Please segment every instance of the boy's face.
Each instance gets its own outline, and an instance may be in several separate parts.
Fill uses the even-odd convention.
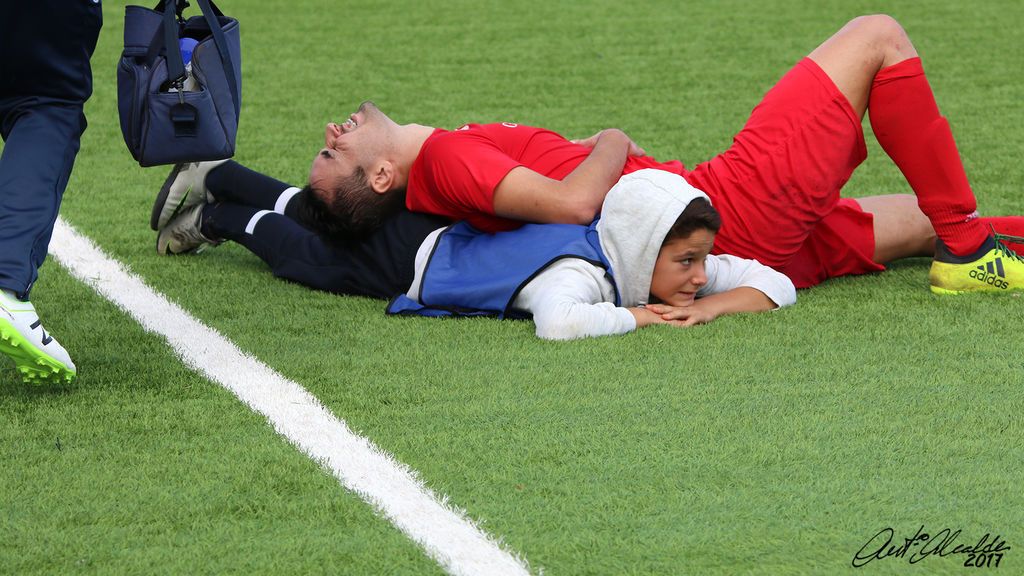
[[[676,239],[663,244],[655,264],[650,291],[651,295],[662,303],[678,307],[692,305],[699,289],[708,282],[705,272],[705,261],[713,245],[715,233],[705,229],[697,229],[689,237]]]

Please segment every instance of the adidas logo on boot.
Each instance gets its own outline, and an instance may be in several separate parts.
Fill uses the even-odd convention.
[[[999,289],[1006,290],[1009,286],[1007,282],[1002,258],[997,257],[994,261],[990,261],[983,265],[979,265],[975,269],[970,271],[969,275],[970,277]]]
[[[965,256],[957,256],[950,253],[941,240],[937,241],[935,258],[932,264],[929,276],[932,293],[947,295],[974,292],[990,292],[1003,293],[1024,290],[1024,259],[1001,243],[1000,239],[1018,240],[1017,238],[993,234],[975,253]]]

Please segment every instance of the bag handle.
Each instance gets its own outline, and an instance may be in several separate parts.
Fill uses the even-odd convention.
[[[198,3],[209,26],[219,53],[231,93],[232,100],[235,108],[236,119],[240,117],[240,96],[235,75],[235,69],[228,50],[228,44],[217,17],[224,15],[211,0],[197,0]],[[181,60],[179,52],[177,58]]]
[[[180,19],[185,8],[189,5],[187,0],[174,0],[173,8],[167,0],[160,0],[154,11],[159,12],[163,7],[163,33],[167,64],[168,76],[172,83],[179,84],[184,81],[186,74],[180,52],[177,48],[179,41],[178,24],[175,13]],[[212,0],[196,0],[205,18],[218,51],[229,87],[237,119],[240,114],[240,102],[237,81],[227,43],[218,18],[225,16]]]
[[[181,20],[184,9],[190,6],[189,0],[176,0],[176,13]],[[218,16],[223,17],[224,15],[217,5],[211,0],[210,4],[214,12]],[[168,0],[160,0],[156,7],[154,9],[155,12],[161,12],[165,6]]]
[[[169,80],[178,86],[179,92],[182,88],[181,83],[185,80],[186,74],[181,54],[178,48],[179,42],[178,24],[175,14],[180,15],[187,3],[182,1],[182,6],[178,10],[178,1],[174,2],[175,6],[166,5],[165,1],[161,0],[155,10],[159,11],[162,5],[164,7],[163,30],[165,53]]]
[[[137,60],[148,65],[152,65],[160,54],[165,53],[164,49],[166,42],[164,25],[160,25],[155,31],[144,56],[135,56]],[[181,4],[176,9],[178,16],[179,23],[182,22],[182,12],[184,8],[188,6],[187,0],[180,0]],[[161,0],[153,10],[153,12],[164,14],[165,1]]]

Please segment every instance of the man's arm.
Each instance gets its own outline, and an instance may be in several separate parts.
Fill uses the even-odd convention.
[[[554,223],[589,224],[599,212],[605,196],[620,177],[628,155],[642,155],[643,151],[624,133],[617,129],[607,129],[579,144],[594,146],[591,153],[581,164],[561,181],[549,178],[523,166],[512,169],[494,190],[493,207],[496,215],[508,218],[539,223]]]

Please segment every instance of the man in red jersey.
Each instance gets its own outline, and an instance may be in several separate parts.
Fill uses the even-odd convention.
[[[690,184],[706,192],[724,220],[714,251],[756,259],[787,274],[798,287],[809,287],[831,277],[882,270],[886,262],[916,254],[934,256],[929,282],[935,293],[1024,290],[1024,260],[1001,243],[990,225],[1003,234],[1024,235],[1024,217],[980,218],[948,124],[940,114],[915,49],[899,24],[888,16],[864,16],[850,22],[801,61],[766,94],[728,150],[688,171],[677,161],[662,163],[647,156],[625,133],[611,128],[582,141],[570,141],[548,130],[507,123],[464,126],[451,132],[417,124],[398,125],[368,101],[344,123],[326,125],[325,145],[311,165],[309,188],[325,229],[360,235],[378,227],[385,216],[403,208],[467,221],[485,232],[509,230],[523,221],[588,224],[598,212],[606,193],[622,175],[644,168],[657,168],[682,175]],[[916,194],[841,200],[839,191],[867,155],[861,121],[867,111],[878,142],[902,171]]]

